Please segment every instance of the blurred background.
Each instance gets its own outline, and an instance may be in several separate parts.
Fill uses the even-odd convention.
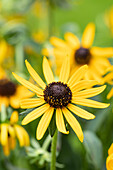
[[[42,49],[49,46],[49,38],[54,35],[63,38],[65,32],[69,31],[75,34],[80,38],[81,38],[84,29],[89,22],[94,22],[96,26],[96,31],[94,45],[102,47],[113,46],[113,1],[111,0],[66,0],[0,0],[0,66],[11,80],[15,81],[11,73],[15,71],[24,77],[30,78],[24,64],[24,60],[27,59],[43,79],[42,66]],[[70,135],[63,135],[59,134],[57,150],[58,153],[57,164],[58,169],[71,170],[105,170],[105,163],[108,153],[108,149],[113,140],[113,120],[112,105],[107,109],[101,109],[99,110],[86,108],[97,116],[95,120],[88,121],[80,119],[79,120],[84,131],[85,139],[83,144],[78,140],[75,134],[70,130]],[[40,169],[44,170],[49,169],[50,158],[50,144],[46,150],[46,153],[43,147],[41,152],[34,152],[42,146],[44,141],[48,140],[47,138],[48,132],[41,141],[37,141],[35,138],[36,127],[39,120],[36,120],[24,126],[32,139],[31,148],[20,148],[18,142],[14,151],[8,157],[4,156],[1,145],[0,148],[0,170],[33,170]],[[112,104],[113,99],[107,100],[106,96],[112,86],[108,85],[107,90],[100,95],[95,99],[104,102],[111,102]],[[23,117],[24,116],[20,116],[20,123]],[[24,110],[18,109],[19,113]],[[110,62],[112,63],[112,58]]]

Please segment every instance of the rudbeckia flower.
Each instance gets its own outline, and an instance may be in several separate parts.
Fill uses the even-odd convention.
[[[3,77],[5,78],[1,78],[0,81],[0,107],[1,109],[1,105],[4,104],[5,104],[7,108],[10,104],[13,108],[18,109],[20,106],[20,102],[19,104],[20,99],[25,98],[32,97],[34,94],[28,90],[24,87],[20,85],[16,85],[15,83],[8,79],[9,78]]]
[[[24,128],[17,123],[18,121],[18,112],[16,111],[14,111],[11,116],[10,121],[9,123],[1,123],[0,126],[0,144],[2,145],[3,149],[5,155],[8,156],[10,154],[10,150],[13,150],[15,148],[16,144],[16,137],[19,141],[19,143],[21,147],[25,146],[29,146],[29,142],[30,143],[28,134]]]
[[[64,38],[65,40],[55,37],[51,37],[50,42],[53,46],[54,47],[53,50],[49,49],[43,49],[42,53],[47,56],[54,55],[56,60],[57,68],[57,72],[61,66],[61,64],[64,60],[64,59],[67,54],[70,58],[71,66],[72,73],[76,70],[81,66],[86,64],[89,66],[88,69],[87,73],[84,75],[84,79],[87,80],[87,79],[92,80],[98,80],[96,81],[100,82],[102,77],[106,72],[106,68],[107,70],[111,65],[108,60],[107,58],[113,56],[113,48],[111,47],[104,48],[98,47],[92,47],[93,42],[95,34],[95,26],[93,23],[89,23],[85,29],[80,43],[79,39],[73,33],[69,32],[65,33]]]
[[[96,81],[86,80],[81,80],[86,72],[88,68],[87,65],[80,67],[69,79],[70,67],[69,57],[67,57],[64,61],[60,71],[59,80],[57,81],[56,82],[51,69],[47,59],[44,56],[43,61],[43,71],[47,84],[47,86],[32,67],[26,59],[26,66],[30,74],[37,84],[38,85],[35,85],[17,75],[17,74],[13,73],[14,77],[24,86],[35,93],[36,93],[37,97],[38,98],[25,99],[21,100],[20,105],[21,103],[21,108],[37,108],[32,111],[23,119],[22,124],[23,125],[25,125],[34,120],[42,116],[40,121],[38,125],[36,135],[38,140],[40,140],[43,136],[49,125],[53,115],[54,113],[56,116],[56,124],[58,131],[63,132],[61,133],[67,134],[69,133],[66,129],[64,121],[64,117],[77,135],[81,142],[83,141],[83,133],[80,125],[77,120],[71,112],[72,112],[78,116],[83,118],[86,119],[94,119],[95,117],[94,115],[83,109],[77,106],[78,105],[86,106],[90,107],[99,108],[104,108],[108,107],[109,104],[102,103],[88,99],[86,98],[92,97],[100,93],[105,89],[105,85],[100,87],[90,88],[97,83]]]
[[[107,170],[113,170],[113,143],[112,143],[108,151],[108,156],[106,162],[106,166]]]

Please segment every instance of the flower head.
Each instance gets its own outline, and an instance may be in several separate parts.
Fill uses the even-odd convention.
[[[106,162],[106,166],[107,170],[113,170],[113,143],[112,143],[108,151],[108,156]]]
[[[0,126],[0,143],[3,147],[4,154],[7,156],[10,154],[10,150],[13,150],[15,148],[16,144],[16,138],[18,139],[21,147],[24,146],[28,146],[30,142],[29,143],[29,138],[28,134],[24,128],[17,123],[18,121],[18,112],[16,111],[14,111],[11,116],[10,121],[9,123],[1,123]]]
[[[32,111],[23,119],[22,124],[25,125],[41,116],[43,116],[42,117],[38,125],[36,134],[38,140],[42,138],[49,125],[53,115],[54,113],[56,116],[56,123],[57,129],[61,132],[65,134],[69,133],[66,129],[64,121],[64,117],[69,124],[77,135],[81,142],[82,140],[83,142],[83,133],[80,125],[77,120],[72,114],[71,112],[72,112],[78,116],[83,118],[86,119],[94,119],[95,117],[94,115],[77,106],[77,104],[80,105],[97,108],[104,108],[108,107],[108,104],[101,103],[87,98],[92,97],[102,92],[105,88],[105,86],[98,87],[94,88],[90,88],[94,85],[98,83],[97,82],[93,80],[82,80],[82,79],[88,68],[87,65],[85,65],[81,67],[69,78],[70,68],[70,61],[68,57],[64,60],[60,73],[59,77],[59,81],[55,81],[55,79],[53,75],[53,73],[49,65],[48,60],[44,56],[43,63],[43,71],[47,84],[47,86],[43,81],[27,61],[26,60],[26,65],[29,72],[32,77],[38,85],[35,85],[24,79],[14,73],[13,74],[16,79],[23,85],[27,88],[35,93],[39,97],[35,98],[31,98],[21,100],[21,107],[24,108],[36,108],[36,109]]]
[[[1,110],[1,105],[4,104],[8,107],[10,105],[14,108],[16,109],[20,107],[20,102],[19,104],[20,99],[25,98],[32,97],[34,94],[28,90],[24,87],[20,85],[17,85],[12,81],[8,78],[7,77],[7,76],[2,68],[0,68],[0,72],[1,70],[0,75],[0,108]]]
[[[54,47],[52,50],[48,49],[43,49],[42,53],[47,56],[54,55],[55,57],[56,62],[57,66],[57,72],[59,72],[59,68],[60,68],[62,63],[64,60],[65,56],[69,56],[71,64],[71,67],[72,73],[76,70],[83,65],[87,64],[89,66],[88,69],[87,73],[85,74],[83,78],[85,79],[94,80],[98,80],[96,81],[100,82],[102,77],[106,72],[106,69],[110,67],[111,66],[107,58],[113,56],[113,48],[111,47],[104,48],[96,47],[92,47],[93,42],[95,34],[95,26],[93,23],[89,23],[85,29],[80,43],[79,39],[74,34],[69,32],[65,33],[64,38],[66,40],[61,40],[61,39],[56,37],[52,37],[50,38],[50,42],[53,46]]]

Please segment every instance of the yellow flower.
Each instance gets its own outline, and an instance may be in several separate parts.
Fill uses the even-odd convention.
[[[18,120],[18,112],[16,111],[14,111],[11,116],[10,121],[9,123],[1,123],[0,126],[0,144],[2,145],[3,149],[5,155],[8,156],[10,154],[10,150],[13,150],[15,148],[16,144],[16,137],[19,141],[19,143],[21,147],[24,146],[28,146],[29,144],[30,143],[28,134],[25,129],[21,126],[17,124]]]
[[[70,64],[68,56],[64,61],[62,66],[61,69],[59,77],[59,81],[55,81],[52,70],[51,69],[47,59],[44,56],[43,63],[43,71],[47,84],[47,86],[31,66],[28,61],[25,62],[28,70],[30,74],[35,81],[38,85],[38,86],[33,84],[17,75],[13,73],[14,77],[24,86],[35,93],[36,93],[37,97],[38,98],[25,99],[21,100],[20,105],[21,103],[21,108],[36,108],[36,109],[32,111],[23,119],[22,124],[25,125],[41,116],[43,116],[42,117],[38,125],[36,135],[38,140],[40,140],[43,136],[49,125],[52,118],[53,114],[56,114],[56,123],[57,129],[61,132],[65,134],[69,133],[66,129],[64,121],[64,116],[70,125],[78,137],[81,142],[83,141],[83,133],[80,125],[77,120],[71,113],[72,112],[78,116],[83,118],[86,119],[94,119],[95,117],[94,115],[77,106],[77,105],[81,105],[89,107],[100,108],[105,108],[109,106],[109,104],[106,104],[91,100],[86,98],[92,97],[102,92],[105,88],[105,86],[90,88],[94,85],[98,83],[97,82],[93,80],[81,80],[86,72],[88,67],[85,65],[81,67],[69,78],[70,68]]]
[[[95,80],[96,80],[99,82],[101,81],[102,75],[104,75],[106,73],[106,69],[110,67],[111,65],[108,60],[107,57],[109,57],[113,56],[113,48],[111,47],[104,48],[98,47],[92,47],[93,42],[95,34],[95,26],[93,23],[89,23],[85,29],[80,43],[79,39],[74,35],[75,34],[69,32],[65,33],[64,38],[66,40],[62,40],[56,37],[51,37],[50,42],[54,47],[53,50],[49,49],[43,49],[42,53],[47,56],[54,55],[56,60],[57,68],[57,72],[61,66],[61,64],[63,61],[66,55],[67,55],[70,57],[71,67],[72,73],[76,70],[81,66],[85,64],[89,65],[87,73],[84,75],[84,79]]]
[[[4,104],[5,104],[7,108],[10,104],[13,108],[18,109],[20,106],[20,99],[31,97],[34,95],[33,93],[28,90],[24,87],[20,85],[17,85],[13,82],[7,78],[3,76],[3,74],[0,74],[1,75],[0,77],[2,76],[2,78],[0,78],[0,109],[1,109],[1,105]]]
[[[112,143],[108,151],[108,156],[106,162],[106,166],[107,170],[113,170],[113,143]]]

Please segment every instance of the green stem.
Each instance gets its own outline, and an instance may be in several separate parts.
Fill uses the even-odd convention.
[[[52,140],[51,153],[52,153],[51,158],[51,166],[50,170],[56,170],[56,154],[57,140],[57,136],[58,132],[57,129],[54,135]]]

